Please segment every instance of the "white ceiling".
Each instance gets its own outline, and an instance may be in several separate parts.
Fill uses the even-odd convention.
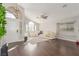
[[[39,16],[44,13],[46,13],[48,15],[48,19],[50,19],[57,20],[66,18],[71,17],[78,15],[79,15],[79,4],[75,3],[66,4],[68,3],[65,4],[68,6],[63,8],[62,5],[63,7],[64,3],[21,3],[18,5],[22,6],[25,10],[25,13],[27,17],[28,18],[32,20],[36,21],[38,16]],[[37,22],[38,22],[39,21],[37,21]]]

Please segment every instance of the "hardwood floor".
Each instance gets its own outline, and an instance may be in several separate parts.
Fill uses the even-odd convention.
[[[33,46],[33,49],[32,46],[28,45],[30,46],[29,48],[27,43],[26,45],[24,44],[18,45],[16,48],[11,51],[8,52],[9,56],[79,56],[79,47],[76,46],[75,42],[72,42],[58,39],[55,39],[51,40],[43,42],[37,43],[37,46]]]

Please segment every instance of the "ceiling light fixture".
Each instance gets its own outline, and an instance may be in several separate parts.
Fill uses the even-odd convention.
[[[67,4],[65,4],[62,6],[63,8],[67,7]]]
[[[38,18],[47,19],[48,17],[46,13],[44,13],[38,17],[35,18]]]
[[[39,21],[39,23],[43,23],[48,17],[49,16],[45,13],[41,14],[40,16],[36,17]]]

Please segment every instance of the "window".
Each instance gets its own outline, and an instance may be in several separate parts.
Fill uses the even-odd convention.
[[[32,22],[29,22],[29,31],[33,31],[31,32],[35,31],[34,25],[36,25]]]
[[[8,11],[6,11],[6,19],[7,23],[6,27],[8,31],[11,30],[12,31],[16,31],[18,27],[18,24],[16,20],[14,19],[16,19],[15,15]]]
[[[34,22],[28,22],[30,23],[26,24],[26,32],[33,32],[37,30],[37,28]]]
[[[28,29],[28,24],[26,24],[26,32],[30,31]]]
[[[15,19],[17,18],[11,13],[7,11],[6,12],[6,18],[10,18]]]

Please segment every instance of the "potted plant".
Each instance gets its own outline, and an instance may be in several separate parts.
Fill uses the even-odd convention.
[[[4,6],[3,7],[2,3],[0,3],[0,56],[2,53],[1,49],[4,50],[1,48],[2,46],[1,42],[2,44],[2,40],[4,36],[6,33],[5,24],[6,26],[6,19],[5,21],[6,17],[5,18],[6,14],[6,10]]]
[[[2,38],[6,33],[6,29],[5,28],[6,22],[5,17],[6,19],[5,14],[6,16],[6,10],[4,6],[3,7],[2,3],[0,3],[0,41]]]

